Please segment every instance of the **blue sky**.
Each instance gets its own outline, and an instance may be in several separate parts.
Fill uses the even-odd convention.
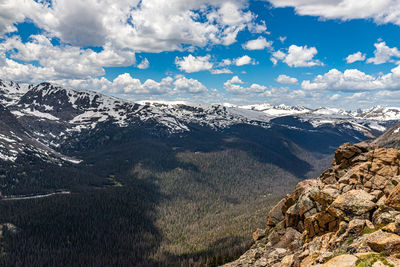
[[[400,2],[395,0],[374,1],[338,0],[281,0],[259,1],[233,0],[141,0],[52,0],[2,0],[0,4],[0,79],[31,83],[49,81],[75,88],[93,90],[131,100],[185,100],[194,102],[247,104],[256,103],[339,107],[348,109],[365,108],[377,105],[399,106],[400,96]]]

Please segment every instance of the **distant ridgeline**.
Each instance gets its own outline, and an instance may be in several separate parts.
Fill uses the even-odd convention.
[[[115,98],[91,91],[82,91],[47,83],[28,85],[0,80],[0,193],[0,224],[4,224],[0,245],[0,264],[30,266],[113,265],[138,266],[203,264],[213,266],[234,260],[250,247],[249,235],[264,224],[264,213],[296,185],[299,181],[317,176],[330,165],[335,148],[346,142],[357,143],[380,135],[400,119],[400,109],[379,107],[356,112],[330,108],[309,109],[304,107],[272,106],[267,104],[247,106],[193,104],[184,102],[165,102],[143,101],[136,103]]]

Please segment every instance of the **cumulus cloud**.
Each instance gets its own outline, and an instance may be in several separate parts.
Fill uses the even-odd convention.
[[[400,2],[396,0],[374,1],[344,0],[326,0],[322,1],[310,0],[268,0],[276,7],[294,7],[297,13],[301,15],[308,15],[321,17],[325,19],[339,19],[343,20],[358,19],[373,19],[377,24],[390,23],[400,25]]]
[[[139,97],[147,98],[155,95],[160,96],[187,95],[191,95],[208,94],[208,89],[202,83],[194,79],[189,79],[181,75],[173,77],[168,76],[162,79],[158,82],[151,79],[147,79],[143,83],[140,79],[134,78],[128,73],[118,75],[115,79],[111,81],[103,77],[101,78],[75,79],[57,80],[53,81],[55,82],[76,88],[94,90],[128,98]]]
[[[351,54],[350,55],[346,57],[346,62],[350,64],[351,63],[353,63],[357,61],[364,61],[366,59],[366,55],[360,52],[355,52],[357,53]]]
[[[342,72],[336,69],[332,69],[324,75],[319,75],[312,81],[307,80],[303,81],[301,85],[304,90],[319,90],[342,91],[344,92],[349,91],[358,91],[381,90],[400,90],[400,66],[393,68],[390,73],[377,76],[369,75],[356,69],[349,69]]]
[[[175,63],[181,71],[183,71],[189,73],[197,72],[206,70],[210,70],[213,68],[213,64],[214,63],[210,62],[211,55],[202,56],[198,56],[197,57],[190,55],[182,58],[176,57],[175,62]]]
[[[207,88],[201,83],[197,80],[191,78],[189,79],[183,76],[178,76],[178,77],[173,83],[175,87],[174,90],[179,91],[177,92],[193,93],[195,94],[207,92]]]
[[[147,58],[145,58],[136,66],[140,69],[147,69],[150,65],[150,64]]]
[[[232,94],[238,95],[242,95],[247,94],[247,95],[252,94],[259,94],[265,92],[267,89],[267,87],[258,84],[252,83],[249,87],[245,87],[243,86],[244,82],[237,76],[233,76],[232,79],[228,80],[224,83],[224,89],[228,92]]]
[[[283,84],[297,84],[298,82],[299,81],[295,78],[285,75],[281,74],[283,75],[279,75],[276,79],[277,82]]]
[[[370,58],[367,59],[367,63],[380,64],[386,63],[389,62],[394,62],[396,61],[392,58],[400,58],[400,51],[395,47],[391,48],[387,46],[385,42],[379,42],[374,44],[375,48],[376,48],[374,52],[374,57]]]
[[[47,1],[21,0],[2,0],[0,11],[0,34],[15,31],[15,23],[27,20],[33,21],[36,25],[47,32],[52,36],[60,38],[62,42],[77,46],[102,46],[109,42],[119,49],[129,48],[138,51],[155,52],[181,50],[188,46],[203,47],[216,44],[229,45],[235,42],[238,33],[247,28],[253,32],[262,32],[266,30],[265,22],[256,22],[256,17],[252,12],[247,10],[248,2],[240,0],[172,0],[168,1],[152,0],[121,0],[117,1],[107,0],[51,0]]]
[[[238,58],[237,58],[233,61],[236,66],[240,66],[252,64],[254,65],[255,64],[255,60],[250,57],[246,55],[243,56]]]
[[[244,49],[251,50],[262,50],[266,48],[270,48],[272,45],[272,41],[267,41],[264,37],[260,37],[254,40],[250,40],[246,43],[243,46]]]
[[[0,75],[9,79],[20,81],[27,81],[31,82],[38,81],[68,78],[83,78],[95,76],[100,76],[105,74],[104,67],[117,67],[134,65],[136,63],[135,52],[127,50],[116,50],[108,44],[104,46],[103,51],[97,52],[90,49],[83,49],[68,45],[54,46],[49,38],[43,35],[32,35],[28,43],[23,43],[19,37],[13,37],[9,38],[0,44],[0,61],[4,62],[0,66]],[[21,62],[33,62],[30,64],[22,64]],[[8,53],[9,58],[5,57]],[[40,64],[34,64],[35,61]]]
[[[323,63],[313,57],[317,54],[317,48],[313,47],[308,48],[307,46],[303,46],[291,45],[287,52],[280,51],[275,51],[272,55],[271,60],[274,64],[274,65],[281,61],[285,63],[291,67],[303,67],[322,66]]]
[[[250,64],[255,65],[256,61],[250,57],[246,55],[233,59],[224,59],[220,62],[215,62],[210,55],[202,56],[194,56],[190,54],[190,55],[183,57],[175,57],[175,63],[179,70],[183,71],[187,73],[192,73],[202,71],[209,71],[213,74],[221,74],[232,73],[231,71],[225,67],[234,65],[239,66],[248,65]]]

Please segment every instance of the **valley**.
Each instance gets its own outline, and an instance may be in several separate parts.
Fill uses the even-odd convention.
[[[3,199],[0,203],[0,221],[13,224],[21,231],[17,234],[4,234],[6,255],[2,259],[4,264],[19,260],[22,265],[68,265],[73,262],[85,265],[96,264],[125,265],[131,262],[141,266],[202,264],[215,265],[237,259],[251,244],[251,232],[264,225],[266,212],[301,180],[316,177],[331,164],[334,150],[344,142],[360,142],[377,136],[400,120],[400,109],[378,107],[360,112],[353,112],[329,108],[310,109],[299,107],[260,105],[248,106],[192,104],[188,103],[143,101],[138,103],[118,99],[97,93],[66,88],[48,83],[28,85],[2,81],[0,89],[0,175],[0,186]],[[23,199],[6,198],[11,195],[28,196]]]

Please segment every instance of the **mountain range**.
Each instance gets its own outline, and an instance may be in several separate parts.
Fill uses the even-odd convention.
[[[400,108],[376,107],[370,109],[353,111],[323,107],[311,110],[307,107],[263,104],[242,106],[227,104],[196,104],[183,101],[127,101],[92,91],[83,91],[48,83],[30,85],[1,80],[0,85],[0,207],[0,222],[10,223],[19,229],[18,233],[3,236],[5,256],[0,258],[6,264],[20,260],[21,265],[48,265],[66,266],[73,263],[89,266],[95,263],[102,265],[132,265],[143,266],[188,264],[192,262],[208,264],[217,258],[224,262],[235,259],[249,247],[249,236],[254,229],[264,224],[263,214],[301,180],[317,176],[330,165],[336,148],[346,142],[356,143],[377,137],[400,121]]]
[[[378,136],[400,119],[400,108],[376,107],[369,109],[353,112],[334,108],[324,108],[310,109],[305,107],[289,106],[282,105],[274,106],[267,104],[240,106],[228,104],[194,104],[181,101],[170,102],[160,101],[141,101],[137,102],[122,100],[95,92],[72,89],[48,83],[43,83],[36,85],[19,84],[0,80],[0,106],[2,114],[1,119],[2,126],[1,133],[0,159],[7,161],[15,161],[19,155],[29,151],[38,157],[77,163],[81,161],[78,154],[76,159],[70,158],[71,150],[78,140],[105,129],[109,127],[118,128],[122,131],[133,128],[145,129],[146,133],[152,136],[162,136],[166,137],[188,135],[200,128],[204,128],[217,132],[226,132],[239,125],[262,128],[266,131],[276,128],[321,133],[329,129],[335,131],[337,136],[348,135],[357,140]]]

